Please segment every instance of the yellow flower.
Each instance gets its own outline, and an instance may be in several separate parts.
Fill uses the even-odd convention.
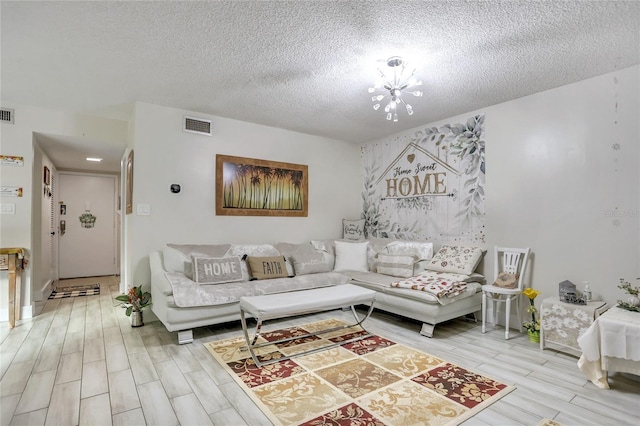
[[[525,295],[525,296],[532,300],[536,298],[540,293],[538,290],[535,290],[531,288],[526,288],[522,291]]]

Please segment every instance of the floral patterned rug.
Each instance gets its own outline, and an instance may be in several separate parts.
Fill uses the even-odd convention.
[[[364,339],[322,351],[289,359],[259,368],[254,363],[247,350],[240,349],[247,344],[242,336],[204,344],[213,356],[231,375],[275,425],[457,425],[495,402],[515,388],[450,363],[446,361],[379,336],[371,336]],[[360,327],[353,327],[329,333],[293,340],[284,344],[264,346],[257,351],[259,358],[264,361],[298,353],[334,342],[345,341],[364,332]],[[275,341],[290,336],[302,335],[344,324],[341,320],[330,319],[305,325],[263,333],[262,342]]]

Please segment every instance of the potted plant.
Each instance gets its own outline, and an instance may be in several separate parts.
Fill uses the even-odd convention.
[[[635,311],[640,311],[640,287],[632,287],[630,282],[627,281],[623,278],[621,278],[618,288],[624,290],[628,297],[626,301],[618,300],[618,306],[624,309]],[[640,281],[640,278],[635,279]]]
[[[527,312],[531,314],[531,320],[523,322],[523,327],[527,330],[529,337],[530,342],[540,343],[540,323],[536,316],[537,310],[535,306],[534,300],[540,293],[539,291],[531,288],[525,288],[522,293],[529,299],[530,305],[527,309]]]
[[[151,305],[151,293],[142,291],[142,286],[135,287],[130,288],[127,294],[122,294],[115,297],[115,299],[123,303],[123,305],[127,307],[125,314],[131,317],[131,323],[132,327],[138,327],[144,325],[142,315],[142,309],[147,306]]]

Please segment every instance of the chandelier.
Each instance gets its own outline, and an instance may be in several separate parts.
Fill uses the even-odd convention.
[[[402,103],[405,107],[408,115],[413,115],[413,107],[403,99],[403,95],[412,95],[416,97],[421,97],[424,93],[419,90],[408,90],[423,85],[422,80],[418,81],[414,78],[415,68],[409,73],[406,69],[406,64],[401,57],[393,56],[388,59],[386,63],[390,69],[386,75],[379,67],[378,72],[381,78],[374,86],[368,89],[369,94],[380,92],[382,93],[375,95],[371,98],[374,103],[373,109],[377,111],[381,107],[381,103],[388,102],[384,108],[387,120],[398,121],[397,109]]]

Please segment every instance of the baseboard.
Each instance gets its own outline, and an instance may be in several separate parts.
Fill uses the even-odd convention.
[[[52,280],[48,280],[42,287],[40,290],[34,292],[34,301],[40,301],[47,300],[50,295],[52,292],[52,286],[54,281]]]

